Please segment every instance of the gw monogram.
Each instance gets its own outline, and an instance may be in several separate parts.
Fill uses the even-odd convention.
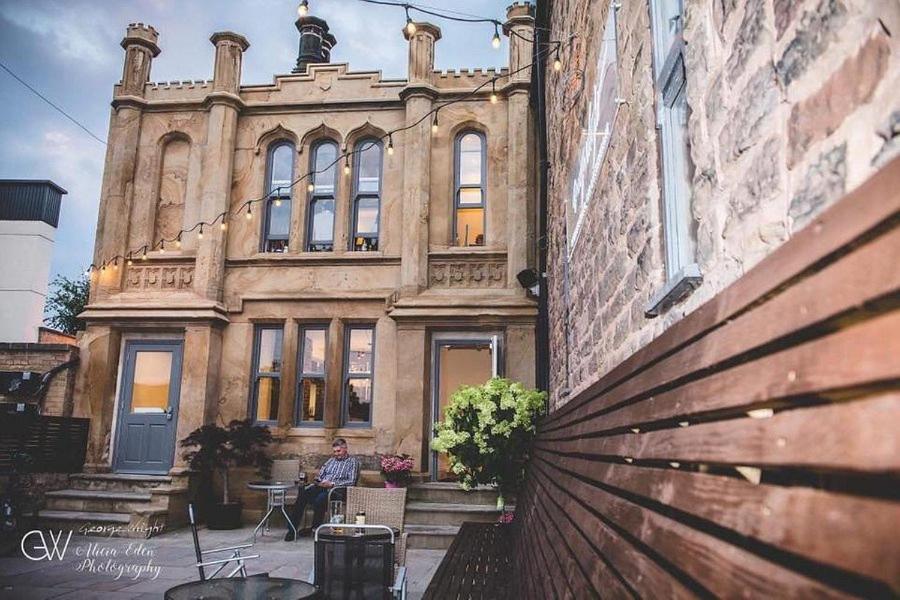
[[[60,550],[60,541],[62,540],[63,532],[59,530],[55,536],[53,531],[48,531],[52,547],[48,545],[43,531],[39,530],[33,530],[24,535],[20,543],[20,548],[23,555],[31,561],[52,560],[55,558],[61,561],[64,557],[73,533],[69,531],[64,544]],[[33,535],[37,535],[40,539],[40,545],[35,545],[32,550],[42,549],[44,554],[33,555],[26,551],[26,540]]]

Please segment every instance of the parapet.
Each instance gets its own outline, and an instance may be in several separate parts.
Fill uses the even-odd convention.
[[[151,52],[154,58],[160,53],[160,49],[158,45],[159,35],[157,31],[154,27],[140,23],[131,23],[127,26],[126,35],[121,42],[121,46],[126,50],[128,45],[135,44],[148,48]]]

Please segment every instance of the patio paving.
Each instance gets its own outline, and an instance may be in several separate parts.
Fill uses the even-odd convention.
[[[32,561],[21,555],[0,558],[0,600],[83,599],[161,599],[164,591],[178,584],[198,579],[190,530],[186,528],[146,540],[99,537],[73,536],[62,559]],[[255,546],[247,552],[261,557],[247,562],[249,574],[267,572],[272,576],[306,580],[311,570],[313,562],[313,543],[311,538],[302,538],[292,543],[281,541],[282,532],[273,530],[269,535],[258,537]],[[446,550],[409,549],[407,553],[408,579],[408,598],[420,599]],[[199,531],[202,548],[208,549],[244,543],[250,540],[252,526],[238,530],[228,531]]]

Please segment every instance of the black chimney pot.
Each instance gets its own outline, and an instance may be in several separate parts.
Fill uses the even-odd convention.
[[[336,43],[336,39],[329,31],[329,27],[326,21],[320,18],[312,16],[305,16],[297,19],[295,25],[300,34],[298,59],[295,67],[291,72],[296,73],[304,73],[308,64],[329,63],[331,50]]]

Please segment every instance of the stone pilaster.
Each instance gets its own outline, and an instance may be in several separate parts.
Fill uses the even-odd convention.
[[[219,387],[220,376],[219,369],[222,351],[222,331],[214,325],[199,324],[186,326],[184,337],[182,375],[176,436],[176,447],[173,465],[173,470],[179,472],[186,468],[178,442],[186,437],[189,433],[205,424],[215,422],[218,413]]]
[[[75,393],[76,402],[74,416],[79,417],[87,417],[91,419],[85,467],[89,471],[104,471],[110,467],[111,451],[110,445],[113,417],[115,410],[116,383],[121,342],[121,334],[111,327],[94,325],[88,327],[79,341],[80,358],[81,362],[76,378]]]
[[[525,293],[517,283],[516,274],[528,266],[529,240],[534,239],[534,195],[529,171],[534,167],[531,157],[529,102],[529,87],[532,69],[526,68],[532,61],[532,46],[534,18],[532,5],[525,3],[514,3],[507,11],[508,20],[504,25],[504,31],[510,36],[509,49],[510,76],[507,97],[508,120],[507,199],[507,285]]]
[[[427,287],[428,233],[430,195],[431,147],[431,120],[426,118],[416,126],[403,133],[404,182],[401,281],[401,294],[414,296]],[[431,85],[434,67],[434,44],[441,36],[440,29],[428,23],[416,23],[415,33],[410,34],[405,27],[403,33],[409,44],[408,87],[400,94],[405,103],[406,123],[413,123],[432,110],[434,93]]]
[[[425,377],[426,369],[426,360],[430,358],[430,352],[427,346],[427,336],[424,326],[414,327],[398,326],[396,334],[396,392],[394,438],[396,447],[395,452],[408,454],[414,457],[419,470],[426,471],[430,462],[430,453],[428,446],[430,438],[431,418],[430,411],[426,409],[426,381],[430,379]]]
[[[137,152],[140,134],[145,83],[149,80],[152,59],[159,54],[158,34],[154,28],[139,23],[129,25],[121,44],[125,51],[122,81],[116,86],[107,140],[107,149],[99,210],[93,262],[98,267],[118,256],[126,256],[129,237]],[[92,274],[91,303],[122,289],[124,275],[123,260],[118,258],[108,269]]]
[[[203,221],[212,222],[230,207],[231,184],[238,115],[242,104],[239,95],[242,53],[250,46],[246,39],[232,32],[217,32],[210,39],[216,49],[213,91],[208,97],[209,108],[207,142],[202,163],[203,185],[200,214]],[[204,228],[204,239],[199,239],[194,280],[196,294],[211,300],[221,300],[224,276],[226,231],[220,229],[221,219],[213,226]]]

